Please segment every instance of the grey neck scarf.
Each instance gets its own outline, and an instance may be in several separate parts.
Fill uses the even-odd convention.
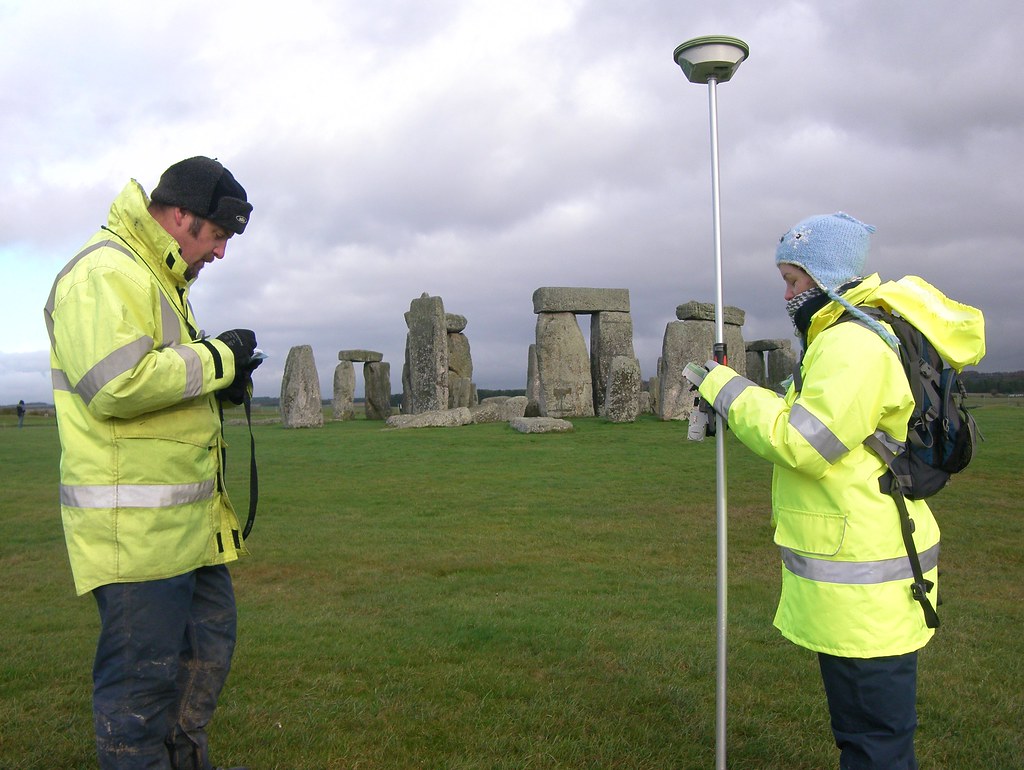
[[[820,287],[814,286],[795,296],[786,303],[786,309],[794,325],[796,336],[802,337],[806,330],[810,317],[828,301],[828,296]],[[806,307],[809,312],[799,312]]]

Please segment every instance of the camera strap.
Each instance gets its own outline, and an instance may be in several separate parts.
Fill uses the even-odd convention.
[[[250,487],[248,516],[242,534],[242,540],[246,539],[250,533],[253,526],[256,514],[259,493],[258,476],[255,447],[255,441],[252,429],[251,414],[251,396],[250,389],[246,388],[243,399],[244,409],[250,437],[250,464],[249,487]]]
[[[249,485],[249,506],[247,518],[241,534],[242,540],[246,539],[251,531],[255,520],[259,495],[258,474],[255,449],[255,441],[252,429],[251,412],[251,393],[250,388],[246,388],[243,397],[243,403],[247,425],[250,435],[250,462]],[[221,475],[226,474],[227,454],[226,447],[221,449]],[[217,400],[222,432],[224,424],[224,411],[223,404],[219,399]]]

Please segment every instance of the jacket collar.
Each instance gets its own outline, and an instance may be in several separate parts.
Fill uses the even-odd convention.
[[[835,323],[847,311],[839,302],[831,301],[813,316],[808,328],[807,339],[808,345],[821,331]],[[854,305],[871,304],[870,299],[881,284],[880,276],[876,273],[865,278],[852,288],[843,293],[842,297]]]
[[[108,228],[119,236],[161,277],[177,287],[185,287],[191,283],[185,276],[187,265],[181,256],[180,244],[148,213],[149,198],[139,183],[133,179],[123,189],[111,206],[108,218]]]

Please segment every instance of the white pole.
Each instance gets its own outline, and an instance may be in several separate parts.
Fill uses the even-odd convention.
[[[716,770],[725,770],[727,738],[726,722],[727,700],[727,505],[726,484],[725,429],[723,417],[716,412],[716,482],[717,496],[716,511],[717,533],[717,589],[716,612],[717,631],[716,732]],[[720,363],[727,363],[724,335],[724,314],[722,268],[718,135],[716,78],[712,77],[708,79],[712,164],[712,185],[715,273],[716,282],[714,359]]]
[[[721,364],[728,364],[724,333],[724,312],[722,267],[717,104],[717,84],[731,79],[737,67],[749,55],[749,47],[740,39],[721,36],[707,36],[686,41],[675,49],[673,56],[689,81],[695,83],[707,83],[709,87],[715,272],[716,283],[714,360]],[[717,670],[716,693],[716,770],[726,770],[727,650],[727,524],[725,429],[724,419],[715,413],[717,512]]]

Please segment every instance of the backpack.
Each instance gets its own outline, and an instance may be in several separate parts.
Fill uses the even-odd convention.
[[[893,330],[900,344],[899,355],[916,403],[908,423],[907,442],[882,441],[875,435],[864,443],[886,462],[903,496],[913,500],[925,499],[937,493],[948,483],[950,476],[965,469],[972,459],[977,441],[983,438],[965,404],[967,392],[956,370],[945,361],[924,334],[902,317],[874,307],[860,307],[865,314],[887,323]],[[848,312],[839,321],[853,319]]]
[[[880,489],[894,498],[900,515],[902,535],[914,576],[911,593],[921,605],[928,628],[937,628],[940,621],[927,595],[935,584],[924,578],[913,537],[914,526],[904,499],[926,499],[945,487],[951,476],[967,467],[973,457],[977,440],[984,440],[965,404],[967,391],[955,368],[946,362],[925,335],[904,318],[878,307],[860,306],[862,312],[889,325],[899,341],[899,355],[916,404],[909,419],[907,441],[899,442],[879,431],[864,441],[865,446],[879,456],[889,469],[880,479]],[[861,320],[847,312],[837,322]]]

